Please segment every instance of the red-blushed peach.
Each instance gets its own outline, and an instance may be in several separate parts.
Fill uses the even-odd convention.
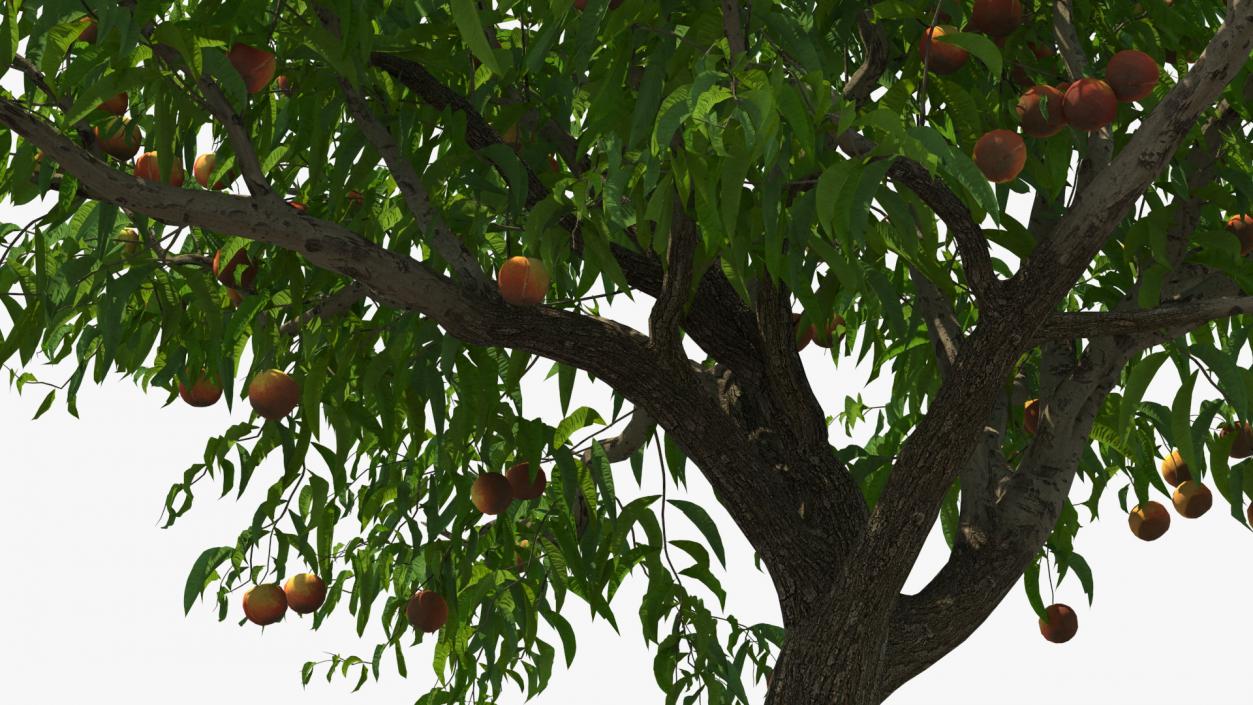
[[[157,151],[150,151],[142,154],[136,159],[134,170],[135,176],[144,180],[161,183],[161,177]],[[181,163],[176,158],[171,165],[169,180],[164,183],[174,187],[181,187],[185,180],[184,171]]]
[[[971,24],[976,30],[997,38],[1005,37],[1010,34],[1022,24],[1023,18],[1023,8],[1020,0],[975,0],[972,11]]]
[[[1010,130],[999,129],[987,132],[976,142],[973,152],[973,160],[986,178],[995,183],[1007,183],[1017,178],[1025,165],[1027,156],[1026,146],[1021,136]]]
[[[228,60],[242,78],[249,93],[254,94],[264,89],[270,82],[275,74],[276,66],[275,56],[272,52],[242,43],[235,43],[231,48],[228,54]]]
[[[479,475],[472,484],[471,493],[472,504],[483,514],[496,515],[503,513],[513,501],[513,490],[510,482],[504,475],[494,472],[487,472]]]
[[[1064,95],[1054,87],[1046,85],[1034,85],[1020,97],[1015,109],[1024,133],[1032,137],[1043,138],[1055,135],[1065,127],[1066,121],[1063,110]]]
[[[293,576],[286,582],[283,589],[289,606],[293,611],[299,614],[309,614],[316,611],[324,603],[327,593],[327,587],[324,581],[314,573],[302,573]]]
[[[285,592],[276,584],[262,584],[249,589],[243,595],[243,606],[246,618],[255,624],[263,626],[275,623],[282,619],[288,607]]]
[[[428,633],[436,632],[446,624],[448,618],[449,610],[447,603],[441,595],[429,590],[422,590],[414,593],[406,603],[405,611],[408,622],[417,630]]]
[[[202,371],[194,380],[190,387],[179,381],[178,386],[179,394],[183,401],[192,407],[208,407],[216,403],[222,396],[222,388],[216,384]]]
[[[1086,131],[1097,130],[1111,123],[1117,115],[1117,96],[1106,81],[1094,78],[1082,78],[1070,84],[1064,95],[1063,112],[1068,123],[1076,129]]]
[[[300,399],[300,385],[291,377],[278,369],[271,369],[258,373],[250,382],[248,388],[248,397],[251,407],[261,416],[269,420],[278,420],[288,415],[298,406]]]
[[[1077,616],[1072,608],[1064,604],[1052,604],[1046,608],[1046,618],[1039,618],[1040,633],[1049,641],[1055,643],[1064,643],[1073,638],[1077,631]]]
[[[1156,61],[1146,53],[1134,50],[1123,50],[1113,55],[1107,65],[1105,79],[1120,102],[1132,102],[1140,100],[1151,94],[1158,82],[1160,75],[1160,69]]]
[[[235,252],[225,264],[222,263],[223,250],[216,251],[212,264],[212,271],[215,277],[223,284],[231,288],[240,287],[246,290],[252,290],[258,272],[258,268],[245,250],[241,248]]]
[[[925,30],[919,44],[919,54],[929,70],[937,74],[944,75],[953,73],[960,69],[969,59],[969,53],[961,47],[941,40],[945,34],[957,33],[956,29],[950,26],[935,26]]]
[[[540,259],[521,256],[510,257],[502,266],[498,274],[498,288],[503,299],[509,304],[523,306],[539,304],[543,302],[550,284],[548,270]]]
[[[519,500],[534,500],[542,496],[546,486],[546,472],[541,468],[536,468],[534,478],[530,477],[530,464],[524,461],[509,468],[506,472],[506,477],[511,487],[512,497]]]

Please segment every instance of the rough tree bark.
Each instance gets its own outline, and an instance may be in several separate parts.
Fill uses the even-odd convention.
[[[1072,206],[1059,218],[1036,218],[1039,245],[1011,279],[997,279],[982,231],[958,198],[917,163],[897,158],[887,173],[894,184],[913,191],[948,227],[982,316],[974,330],[964,332],[931,283],[918,271],[911,274],[938,355],[943,381],[923,419],[905,443],[873,510],[829,447],[825,419],[795,350],[787,291],[762,280],[751,305],[743,303],[716,266],[693,274],[695,240],[684,203],[674,203],[675,221],[665,258],[619,246],[613,251],[632,286],[657,299],[646,335],[612,321],[553,308],[520,309],[504,305],[478,262],[431,208],[418,170],[392,136],[390,121],[344,81],[343,90],[355,123],[392,172],[407,206],[430,235],[432,249],[450,271],[377,246],[338,224],[296,213],[269,189],[239,118],[209,78],[199,82],[207,105],[225,124],[251,196],[181,189],[145,182],[115,170],[69,138],[15,100],[0,99],[0,123],[34,144],[81,184],[80,193],[168,223],[224,231],[287,249],[349,281],[339,294],[284,325],[290,333],[313,317],[343,311],[366,295],[388,306],[422,313],[465,342],[522,349],[591,372],[634,403],[636,418],[611,446],[614,461],[625,459],[659,426],[688,453],[768,567],[778,593],[787,633],[767,702],[773,705],[872,705],[947,654],[979,626],[1019,577],[1053,529],[1096,414],[1126,361],[1140,351],[1211,319],[1253,310],[1253,301],[1207,270],[1181,271],[1163,291],[1167,304],[1155,310],[1057,315],[1056,308],[1104,242],[1248,58],[1253,39],[1253,0],[1229,4],[1229,16],[1200,58],[1116,155],[1094,152]],[[1008,404],[1022,394],[1009,377],[1014,359],[1045,342],[1042,430],[1013,472],[999,450]],[[370,62],[428,104],[465,113],[469,145],[478,149],[501,140],[472,105],[411,59],[376,52]],[[900,593],[950,484],[962,479],[961,532],[947,564],[918,595]],[[843,92],[853,102],[864,102],[888,62],[879,31],[863,16],[860,31],[867,58]],[[1220,117],[1208,125],[1192,166],[1210,172],[1222,131],[1235,122],[1234,111],[1220,105]],[[745,50],[738,4],[726,1],[726,29],[736,52]],[[1197,218],[1187,208],[1171,234],[1176,264]],[[848,154],[868,154],[875,145],[851,131],[832,138]],[[1056,27],[1070,67],[1080,66],[1066,12]],[[681,336],[688,335],[718,364],[702,368],[683,355]],[[548,197],[545,186],[530,172],[527,203]],[[565,135],[566,162],[580,164],[576,142]],[[562,221],[577,244],[579,223]],[[1080,355],[1073,341],[1092,338]]]

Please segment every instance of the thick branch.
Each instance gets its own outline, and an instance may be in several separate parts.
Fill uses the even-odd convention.
[[[947,376],[951,367],[957,356],[961,341],[963,337],[962,330],[950,303],[933,283],[921,272],[911,265],[908,269],[917,294],[916,302],[927,326],[928,334],[931,339],[942,376]]]
[[[681,200],[676,194],[667,247],[667,267],[664,275],[662,289],[650,313],[649,329],[653,347],[668,356],[683,356],[680,340],[680,326],[689,297],[693,273],[695,251],[699,241],[694,223],[685,211]]]
[[[1115,335],[1132,335],[1181,326],[1192,326],[1230,316],[1253,313],[1253,295],[1165,304],[1151,310],[1129,311],[1060,313],[1047,320],[1037,335],[1039,340],[1085,338]]]
[[[740,17],[738,0],[720,0],[721,4],[724,30],[729,45],[732,62],[736,62],[746,51],[743,27]]]
[[[870,10],[863,10],[858,16],[858,30],[865,53],[864,61],[853,73],[843,87],[843,95],[846,100],[852,101],[860,108],[868,101],[872,92],[879,83],[880,79],[888,64],[888,46],[886,36],[880,27],[870,20]]]

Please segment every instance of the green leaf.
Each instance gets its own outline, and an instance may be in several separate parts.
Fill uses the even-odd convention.
[[[709,514],[701,506],[689,501],[677,500],[668,500],[668,503],[682,511],[704,536],[720,562],[725,568],[725,553],[720,535],[716,526]]]
[[[1191,415],[1193,390],[1199,372],[1193,372],[1185,378],[1177,393],[1171,407],[1171,428],[1173,439],[1185,461],[1193,471],[1195,478],[1200,480],[1200,471],[1204,466],[1204,460],[1193,443],[1193,437],[1191,431]]]
[[[978,33],[958,32],[954,33],[946,33],[937,41],[951,43],[964,48],[985,64],[994,77],[999,77],[1003,69],[1003,62],[1001,52],[994,42],[986,36]]]
[[[193,565],[186,582],[184,592],[184,608],[185,614],[189,612],[195,601],[201,594],[219,565],[234,552],[234,547],[221,546],[207,549],[201,553]]]
[[[454,21],[463,39],[473,54],[477,58],[495,74],[500,77],[504,73],[493,50],[488,41],[474,0],[451,0],[450,7]]]
[[[1165,351],[1151,354],[1134,364],[1124,388],[1120,404],[1118,419],[1118,426],[1124,439],[1129,437],[1134,427],[1131,420],[1146,390],[1162,364],[1169,357]]]
[[[587,407],[580,407],[570,414],[559,423],[554,432],[552,443],[553,447],[561,446],[567,443],[573,433],[588,426],[605,423],[602,418],[594,409]]]

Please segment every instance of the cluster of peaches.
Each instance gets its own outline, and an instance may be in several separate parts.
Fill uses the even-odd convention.
[[[255,624],[265,626],[280,621],[288,608],[299,614],[310,614],[322,605],[326,596],[326,585],[317,575],[307,573],[294,576],[281,588],[276,582],[257,585],[244,592],[243,607],[246,618]],[[529,462],[519,462],[503,473],[489,472],[479,475],[471,487],[471,501],[477,510],[488,515],[500,515],[516,500],[534,500],[542,496],[547,484],[545,471],[538,467],[532,476]],[[447,622],[449,610],[446,599],[435,591],[423,589],[415,592],[406,603],[405,612],[407,620],[415,629],[429,633],[437,631]],[[521,570],[524,565],[523,555],[530,549],[530,542],[524,539],[518,543],[514,566]]]
[[[1194,481],[1191,472],[1177,449],[1160,463],[1164,481],[1176,489],[1172,496],[1172,504],[1181,516],[1191,519],[1200,517],[1212,507],[1213,497],[1209,489],[1198,481]],[[1171,518],[1165,507],[1156,501],[1149,501],[1133,508],[1128,517],[1129,526],[1133,535],[1144,541],[1153,541],[1164,535],[1170,526]],[[1072,608],[1064,604],[1053,604],[1046,609],[1047,618],[1039,619],[1040,633],[1048,640],[1055,643],[1063,643],[1071,639],[1077,631],[1077,616]],[[1253,424],[1244,422],[1236,424],[1225,424],[1219,427],[1219,438],[1235,435],[1228,455],[1234,459],[1253,456]],[[1034,436],[1039,429],[1040,407],[1037,398],[1024,403],[1024,431]],[[1247,509],[1249,523],[1253,525],[1253,503]]]
[[[1115,53],[1107,63],[1105,79],[1087,77],[1057,86],[1035,85],[1028,88],[1017,104],[1016,111],[1025,134],[1039,139],[1055,135],[1068,125],[1074,129],[1091,132],[1103,128],[1116,118],[1118,102],[1135,102],[1149,95],[1157,84],[1160,74],[1159,66],[1153,58],[1141,51],[1127,50]],[[995,183],[1014,181],[1025,166],[1027,151],[1022,137],[1012,130],[999,129],[986,132],[974,146],[974,161],[987,178]],[[1023,23],[1023,8],[1020,0],[975,0],[970,24],[972,28],[990,36],[999,44]],[[927,27],[919,44],[919,51],[930,72],[947,75],[958,70],[969,60],[969,53],[960,46],[939,40],[947,33],[957,32],[950,26]],[[1053,55],[1053,48],[1032,45],[1031,50],[1040,58]]]
[[[325,582],[315,574],[303,573],[292,577],[281,587],[276,583],[267,583],[256,585],[245,592],[242,600],[245,616],[248,621],[264,627],[280,621],[289,609],[301,615],[314,613],[325,601],[327,590]],[[433,591],[421,590],[414,593],[406,604],[405,612],[408,620],[415,628],[428,633],[437,631],[446,623],[448,616],[448,605],[444,598]]]
[[[1160,468],[1164,481],[1175,489],[1172,495],[1172,502],[1176,510],[1181,516],[1191,519],[1200,517],[1212,507],[1213,501],[1212,493],[1206,486],[1195,480],[1178,450],[1174,450],[1171,454],[1161,461]],[[1162,536],[1170,527],[1170,515],[1162,504],[1154,500],[1133,508],[1128,519],[1131,533],[1144,541],[1153,541]],[[1232,460],[1246,458],[1253,454],[1253,424],[1246,422],[1222,424],[1218,430],[1219,439],[1233,436],[1229,456]],[[1033,436],[1038,430],[1040,418],[1039,400],[1033,399],[1024,403],[1024,430]],[[1249,521],[1253,524],[1253,503],[1247,509]]]

